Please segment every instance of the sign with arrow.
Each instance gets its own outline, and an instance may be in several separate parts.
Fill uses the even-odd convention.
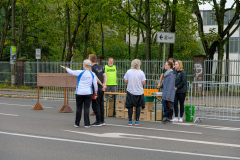
[[[175,33],[171,32],[157,32],[157,42],[160,43],[175,43]]]

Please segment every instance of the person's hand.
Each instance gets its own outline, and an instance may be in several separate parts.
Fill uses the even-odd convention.
[[[102,85],[103,89],[102,87],[102,91],[106,91],[107,86],[106,85]]]
[[[177,88],[175,88],[175,91],[177,91]]]
[[[158,83],[157,88],[160,88],[160,84],[159,85]]]
[[[95,93],[92,98],[93,100],[97,99],[97,94]]]
[[[69,68],[61,65],[62,68],[66,70]]]
[[[169,98],[166,98],[167,101],[169,101]]]

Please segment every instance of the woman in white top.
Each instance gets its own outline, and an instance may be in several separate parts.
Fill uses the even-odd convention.
[[[144,72],[140,69],[141,61],[137,59],[134,59],[131,63],[131,69],[127,71],[127,72],[124,77],[124,82],[127,83],[127,90],[126,103],[126,108],[128,108],[129,121],[128,125],[131,126],[132,126],[132,121],[133,107],[136,106],[136,119],[135,126],[137,126],[139,125],[140,107],[145,108],[145,103],[143,91],[143,85],[147,84],[146,83],[146,78]]]
[[[98,88],[96,75],[92,72],[91,71],[91,61],[87,59],[83,61],[83,69],[85,70],[72,70],[67,67],[62,66],[62,68],[66,69],[67,72],[72,75],[77,76],[78,81],[77,79],[76,96],[76,109],[77,107],[76,114],[75,122],[74,126],[78,128],[80,123],[82,111],[83,102],[84,104],[84,123],[86,128],[89,128],[90,126],[89,112],[90,104],[92,100],[92,97],[97,98],[97,94]],[[95,93],[93,97],[92,83],[94,85]]]

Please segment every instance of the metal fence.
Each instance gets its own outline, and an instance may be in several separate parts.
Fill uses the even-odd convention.
[[[204,63],[204,81],[225,82],[235,82],[240,83],[240,60],[205,60]]]
[[[11,83],[11,67],[10,62],[5,62],[1,61],[0,64],[0,83]]]
[[[240,121],[240,83],[233,83],[227,82],[229,83],[222,82],[218,83],[214,82],[207,82],[201,81],[203,82],[193,82],[192,84],[191,97],[191,105],[195,106],[195,111],[194,115],[195,121],[198,119],[214,119],[221,120]]]

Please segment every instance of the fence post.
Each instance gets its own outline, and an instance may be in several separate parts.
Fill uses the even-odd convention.
[[[19,85],[24,85],[24,64],[26,60],[24,59],[18,59],[17,62],[17,71],[16,84]]]
[[[198,55],[194,56],[194,73],[193,71],[194,75],[193,80],[195,82],[199,82],[197,86],[196,83],[192,86],[195,87],[192,89],[197,91],[195,92],[201,93],[203,88],[202,83],[203,80],[204,82],[204,62],[206,58],[206,56],[204,55]],[[196,86],[196,90],[195,88]]]

